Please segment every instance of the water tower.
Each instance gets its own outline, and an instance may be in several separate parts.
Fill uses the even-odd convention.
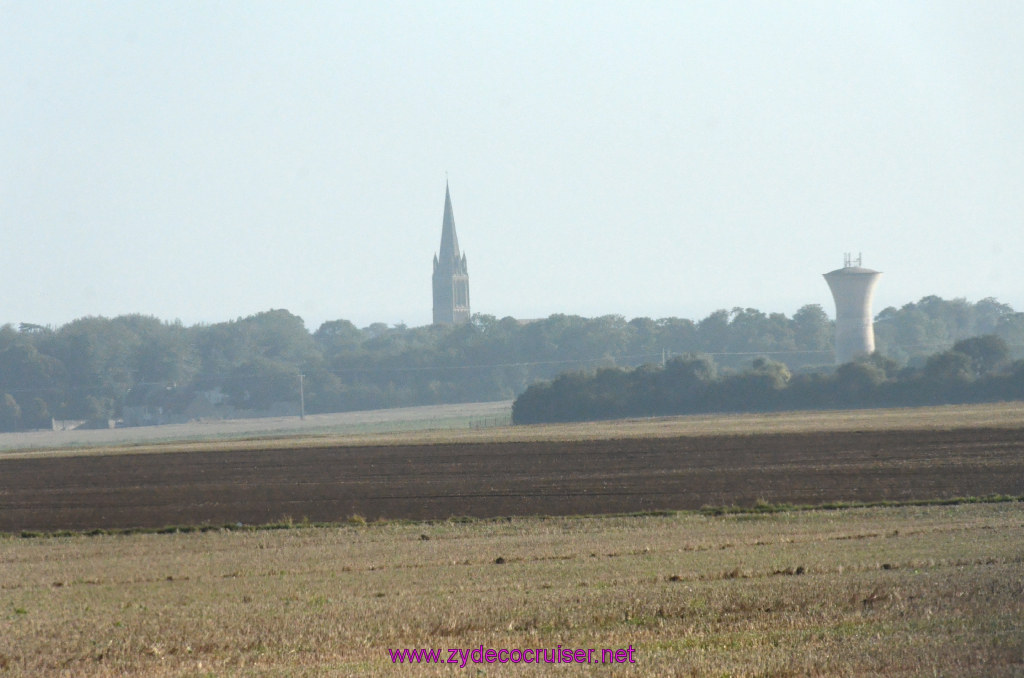
[[[854,360],[857,356],[872,353],[875,347],[871,306],[875,286],[881,273],[861,266],[861,255],[855,261],[850,254],[845,254],[843,268],[824,274],[836,303],[835,342],[836,364],[842,364]]]

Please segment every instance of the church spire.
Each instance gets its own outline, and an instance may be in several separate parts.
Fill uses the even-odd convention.
[[[468,272],[466,257],[459,248],[449,187],[446,179],[445,203],[442,224],[442,232],[440,248],[433,260],[433,320],[435,324],[454,324],[468,322],[470,318]]]
[[[448,183],[446,182],[446,188],[441,241],[439,253],[439,261],[443,264],[450,262],[457,262],[460,258],[460,253]]]

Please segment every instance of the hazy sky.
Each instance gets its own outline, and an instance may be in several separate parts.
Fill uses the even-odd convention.
[[[449,177],[460,246],[468,255],[472,311],[531,319],[555,313],[699,318],[718,308],[751,307],[790,314],[808,302],[835,312],[822,273],[840,267],[844,251],[863,252],[864,265],[882,271],[874,311],[932,294],[973,300],[990,296],[1024,309],[1024,2],[407,2],[57,2],[0,0],[0,322],[60,324],[81,316],[139,313],[191,323],[222,321],[272,308],[288,308],[314,329],[328,319],[420,325],[430,323],[432,258],[439,245],[446,171]]]

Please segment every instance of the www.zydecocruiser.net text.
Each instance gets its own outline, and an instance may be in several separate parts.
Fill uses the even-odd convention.
[[[392,663],[411,663],[454,664],[464,668],[471,663],[529,663],[564,664],[572,663],[587,664],[611,664],[636,663],[635,650],[631,645],[626,648],[576,649],[564,648],[560,645],[555,648],[486,648],[482,645],[476,648],[390,649],[387,650]]]

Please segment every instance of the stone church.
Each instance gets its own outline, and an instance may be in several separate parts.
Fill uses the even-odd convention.
[[[450,193],[446,181],[446,189],[440,250],[433,260],[433,324],[458,324],[468,322],[470,318],[469,288],[467,262],[465,255],[460,253],[456,232]]]

